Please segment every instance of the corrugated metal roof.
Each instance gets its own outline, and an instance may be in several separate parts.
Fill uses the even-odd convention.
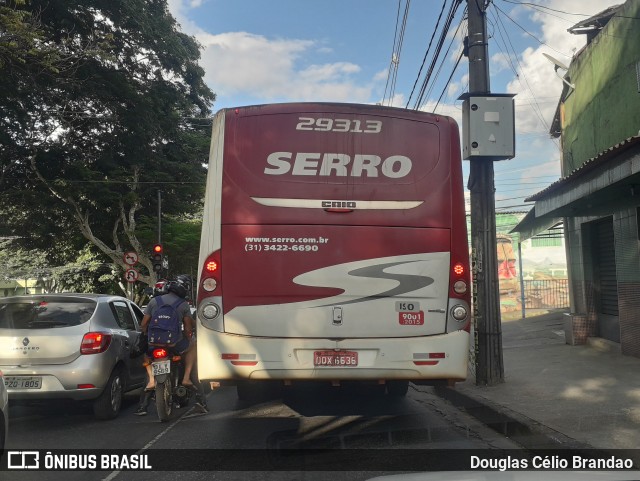
[[[617,12],[623,4],[617,4],[619,5],[614,5],[580,22],[568,29],[568,32],[575,34],[583,34],[589,31],[598,30],[602,29]]]
[[[640,134],[628,138],[602,152],[596,156],[588,160],[579,167],[572,171],[569,175],[562,178],[551,184],[541,191],[525,199],[525,202],[530,202],[540,200],[550,193],[564,185],[572,181],[576,178],[596,168],[607,161],[612,157],[634,146],[635,144],[640,143]]]

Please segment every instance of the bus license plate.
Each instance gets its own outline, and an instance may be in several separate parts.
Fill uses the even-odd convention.
[[[42,383],[42,377],[38,376],[23,377],[15,376],[6,376],[4,381],[5,383],[5,387],[9,389],[41,389]]]
[[[170,360],[166,360],[164,361],[153,362],[152,364],[153,374],[154,376],[171,373],[170,372]]]
[[[357,366],[358,364],[358,353],[353,351],[314,351],[314,366],[350,367]]]

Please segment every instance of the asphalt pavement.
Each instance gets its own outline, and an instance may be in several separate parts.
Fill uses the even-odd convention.
[[[505,382],[494,386],[477,386],[472,372],[465,382],[456,384],[456,388],[436,388],[437,393],[525,447],[532,449],[577,448],[594,448],[598,450],[635,449],[640,448],[640,359],[620,354],[620,345],[597,338],[590,338],[586,345],[570,345],[566,343],[563,325],[565,310],[534,317],[502,322],[502,335]],[[415,387],[419,390],[428,388]]]

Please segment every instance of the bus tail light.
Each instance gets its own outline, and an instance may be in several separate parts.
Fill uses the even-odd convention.
[[[221,273],[221,250],[216,250],[207,257],[201,266],[200,277],[198,292],[198,304],[197,317],[204,327],[220,332],[224,332]]]
[[[458,321],[463,321],[466,319],[467,315],[467,310],[464,306],[460,305],[457,305],[452,308],[451,313],[454,319]]]
[[[467,286],[466,282],[462,280],[459,280],[454,283],[454,287],[453,288],[455,293],[462,295],[466,293],[467,291]]]
[[[200,283],[198,291],[198,305],[205,298],[212,295],[220,294],[221,289],[221,285],[220,281],[221,277],[221,270],[220,251],[218,250],[210,254],[205,260],[201,268]]]

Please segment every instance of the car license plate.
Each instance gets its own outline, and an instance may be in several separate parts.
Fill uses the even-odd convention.
[[[321,366],[344,367],[352,367],[358,365],[358,353],[353,351],[314,351],[314,366]]]
[[[153,374],[154,376],[171,373],[170,372],[170,360],[166,360],[164,361],[153,362],[152,364]]]
[[[8,389],[41,389],[42,385],[42,376],[31,376],[27,377],[19,376],[6,376],[4,381],[5,385]]]

